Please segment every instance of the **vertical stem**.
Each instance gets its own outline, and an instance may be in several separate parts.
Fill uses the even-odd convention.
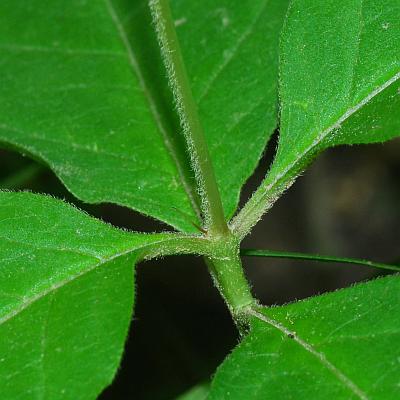
[[[194,100],[182,56],[168,0],[148,0],[151,10],[164,62],[166,67],[170,85],[172,89],[182,127],[188,146],[202,201],[202,210],[205,221],[205,227],[211,234],[224,235],[229,231],[225,219],[221,200],[210,156],[205,137],[198,114],[197,106]]]
[[[240,257],[240,243],[234,235],[230,234],[220,239],[214,244],[213,256],[206,257],[206,262],[210,273],[214,281],[215,285],[224,299],[231,313],[239,328],[246,319],[245,315],[248,308],[254,305],[256,301],[252,296],[249,284],[244,274],[242,263]]]
[[[182,127],[188,146],[202,201],[202,210],[205,220],[205,226],[211,236],[219,236],[215,242],[218,255],[206,259],[210,272],[216,285],[226,302],[236,322],[240,325],[246,308],[252,306],[255,302],[244,274],[239,254],[239,243],[231,233],[225,220],[221,199],[204,133],[200,121],[196,104],[194,100],[180,49],[168,0],[149,0],[151,10],[164,62],[166,67],[170,85],[172,89]]]
[[[249,285],[243,271],[241,260],[238,254],[233,254],[229,257],[217,259],[216,258],[210,259],[206,258],[206,262],[215,284],[225,301],[235,320],[239,322],[246,309],[254,304],[255,302],[250,290]]]

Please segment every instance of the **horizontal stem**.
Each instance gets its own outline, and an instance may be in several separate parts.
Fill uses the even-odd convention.
[[[245,322],[243,318],[245,309],[255,304],[256,300],[252,296],[249,284],[244,274],[239,253],[239,245],[233,236],[227,237],[212,238],[208,235],[190,235],[170,232],[172,233],[154,234],[154,242],[142,248],[139,255],[138,260],[143,261],[164,256],[179,254],[192,254],[204,256],[211,275],[217,288],[228,306],[235,321],[239,326]]]
[[[389,264],[373,262],[368,260],[352,258],[318,255],[309,254],[293,252],[275,251],[267,250],[245,249],[241,249],[241,256],[252,256],[261,257],[278,258],[293,259],[304,260],[317,261],[331,263],[338,263],[360,265],[382,269],[397,271],[400,271],[400,266]]]
[[[160,240],[155,240],[142,248],[138,260],[140,261],[144,261],[166,256],[187,254],[200,255],[208,257],[214,257],[216,252],[214,241],[203,235],[192,235],[170,232],[159,234],[148,234],[150,238],[152,236]]]

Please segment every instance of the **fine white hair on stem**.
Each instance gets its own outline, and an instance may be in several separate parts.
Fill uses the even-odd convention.
[[[228,230],[224,216],[222,204],[207,145],[198,114],[197,107],[194,101],[178,41],[176,36],[175,27],[167,0],[148,0],[164,64],[166,68],[168,79],[174,98],[183,133],[185,137],[200,196],[203,216],[206,229],[223,232]]]

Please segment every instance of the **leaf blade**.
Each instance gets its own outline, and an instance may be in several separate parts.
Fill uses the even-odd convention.
[[[3,398],[38,399],[93,399],[111,382],[119,364],[132,314],[134,286],[133,266],[144,249],[156,241],[164,241],[165,235],[142,235],[120,231],[92,218],[62,202],[48,197],[26,193],[0,192],[0,321],[0,392]]]
[[[275,158],[267,175],[260,187],[231,224],[243,236],[293,183],[311,161],[322,151],[332,146],[346,144],[383,142],[400,135],[400,119],[395,111],[400,104],[398,93],[400,85],[400,57],[396,47],[400,37],[399,6],[395,0],[383,4],[376,0],[338,2],[328,1],[323,6],[309,0],[296,0],[291,3],[281,37],[280,82],[280,102],[281,110],[279,143]]]
[[[282,34],[281,85],[281,128],[280,143],[270,176],[276,175],[285,168],[307,158],[314,156],[317,152],[336,143],[329,135],[341,136],[340,127],[366,105],[373,101],[393,84],[397,88],[400,75],[400,58],[396,48],[396,42],[400,36],[400,27],[398,23],[392,25],[389,31],[380,26],[400,13],[399,5],[394,1],[382,8],[381,4],[375,0],[338,3],[332,1],[321,7],[302,0],[293,3],[287,17],[285,28]],[[400,134],[400,122],[398,118],[393,118],[396,128],[388,132],[375,131],[373,140],[364,139],[367,143],[392,138]],[[382,41],[386,43],[385,52],[379,51]],[[345,140],[342,136],[341,144],[351,139],[350,134]],[[382,107],[385,117],[390,119],[387,111]]]
[[[261,0],[236,3],[226,0],[215,1],[209,0],[199,3],[182,0],[177,0],[170,3],[177,20],[186,21],[178,26],[177,30],[195,98],[198,103],[200,116],[208,142],[211,155],[227,219],[231,217],[236,209],[238,203],[241,187],[253,172],[277,124],[278,39],[287,7],[289,1],[269,1]]]
[[[397,319],[392,317],[398,312],[400,301],[398,288],[400,283],[399,277],[395,275],[355,286],[351,288],[305,300],[285,306],[262,309],[253,313],[252,329],[250,333],[218,370],[211,388],[210,399],[240,399],[246,389],[246,399],[262,399],[267,395],[276,398],[290,397],[316,399],[323,397],[342,399],[356,398],[367,399],[395,399],[398,394],[398,350],[391,351],[393,341],[400,336]]]
[[[0,120],[0,142],[40,160],[50,166],[72,193],[86,202],[111,202],[129,207],[162,220],[183,231],[194,232],[193,223],[199,220],[198,198],[192,172],[174,113],[149,16],[146,1],[130,2],[123,0],[73,4],[69,9],[55,3],[45,8],[35,0],[28,8],[2,1],[1,14],[7,17],[8,23],[2,25],[0,47],[3,62],[0,68],[3,78]],[[260,0],[234,4],[225,0],[199,5],[189,1],[176,0],[172,2],[173,13],[182,20],[191,20],[178,26],[178,32],[199,109],[204,124],[222,195],[226,218],[230,217],[236,208],[241,187],[253,171],[276,124],[277,49],[278,37],[287,3]],[[215,77],[207,85],[207,92],[199,82],[211,75]],[[239,151],[238,142],[243,142],[248,151]],[[268,24],[262,23],[267,15],[270,20]],[[263,53],[254,50],[263,45]]]
[[[105,4],[101,2],[84,4],[78,1],[67,10],[55,3],[45,8],[37,2],[30,4],[31,17],[26,19],[27,8],[3,1],[1,14],[8,17],[9,23],[2,25],[0,49],[3,61],[1,68],[3,78],[0,132],[0,140],[43,161],[51,167],[74,194],[87,202],[111,202],[132,207],[142,212],[159,218],[184,230],[193,229],[187,219],[196,219],[184,189],[180,183],[179,172],[152,115],[138,75],[132,68],[132,64]],[[183,213],[189,215],[186,219],[171,208],[171,204],[179,207]],[[51,22],[58,21],[58,28]]]

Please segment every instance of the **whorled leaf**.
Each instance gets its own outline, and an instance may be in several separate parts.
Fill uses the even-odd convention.
[[[330,0],[322,4],[307,0],[294,0],[290,7],[281,40],[280,87],[281,109],[281,121],[279,145],[276,158],[269,175],[269,181],[288,176],[307,162],[320,151],[332,145],[382,142],[400,135],[400,114],[395,110],[400,110],[400,53],[398,49],[400,38],[400,3],[396,0],[382,2],[378,0],[353,0],[342,2]]]
[[[243,235],[249,230],[313,159],[321,151],[335,145],[382,142],[400,135],[400,54],[398,50],[400,38],[400,3],[396,0],[348,0],[344,1],[328,0],[322,3],[311,0],[293,0],[290,4],[281,37],[280,54],[280,128],[279,143],[275,159],[262,185],[232,224]]]
[[[289,0],[244,0],[236,2],[229,0],[206,0],[201,2],[189,0],[172,0],[172,8],[178,24],[177,31],[181,44],[184,58],[191,80],[194,97],[198,104],[200,117],[204,128],[226,216],[231,217],[238,204],[241,187],[254,170],[277,123],[278,41]]]
[[[146,1],[109,0],[85,2],[74,0],[65,5],[53,1],[45,5],[37,0],[17,3],[7,0],[0,3],[0,73],[1,77],[0,102],[0,141],[47,163],[77,197],[88,202],[111,202],[127,206],[162,220],[182,230],[191,231],[199,215],[196,190],[170,97]],[[235,211],[241,186],[253,170],[276,123],[277,50],[278,38],[287,1],[254,0],[236,3],[224,0],[201,2],[174,0],[172,6],[185,59],[206,132],[227,217]]]
[[[331,399],[394,400],[398,398],[400,393],[400,350],[396,344],[400,339],[400,277],[395,275],[360,284],[350,288],[280,307],[264,308],[252,312],[251,331],[218,369],[211,387],[210,400],[238,399],[259,400],[270,399]]]
[[[149,246],[155,243],[167,242],[171,237],[167,235],[146,235],[120,231],[89,216],[58,200],[48,197],[26,193],[0,192],[0,398],[28,400],[93,399],[111,382],[119,364],[132,313],[134,297],[134,263],[149,251]]]

